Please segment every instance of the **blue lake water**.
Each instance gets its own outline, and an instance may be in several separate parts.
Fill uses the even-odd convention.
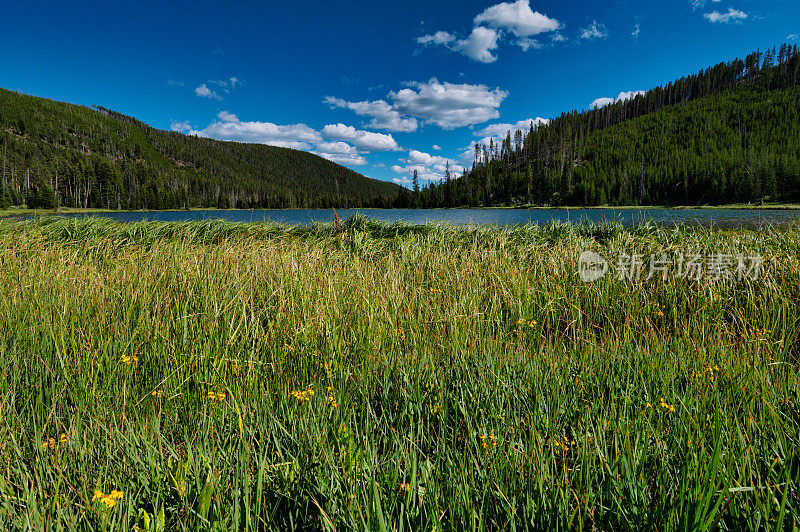
[[[446,222],[454,224],[490,224],[502,226],[531,223],[545,224],[551,221],[584,222],[603,222],[618,221],[627,226],[648,221],[660,224],[672,225],[678,223],[712,225],[723,227],[760,227],[785,224],[800,221],[800,210],[742,209],[624,209],[604,208],[600,209],[343,209],[337,211],[343,220],[357,213],[385,222],[400,221],[415,224],[422,224],[430,222]],[[61,215],[68,217],[82,217],[91,216],[108,218],[124,222],[145,220],[160,221],[187,221],[217,219],[240,222],[275,222],[293,225],[308,225],[314,222],[333,222],[332,209],[299,209],[295,210],[228,210],[119,212]]]

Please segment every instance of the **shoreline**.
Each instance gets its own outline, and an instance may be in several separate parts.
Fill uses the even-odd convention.
[[[671,206],[648,205],[644,206],[629,205],[621,206],[490,206],[415,209],[405,209],[361,207],[346,208],[341,206],[337,210],[355,210],[362,211],[385,210],[428,210],[432,211],[449,210],[528,210],[532,211],[571,210],[579,211],[590,210],[726,210],[763,211],[800,211],[800,204],[769,204],[763,205],[741,204],[731,204],[727,205]],[[129,213],[186,212],[204,212],[208,211],[231,212],[264,211],[308,211],[312,210],[323,211],[332,208],[298,208],[276,209],[228,209],[206,208],[170,209],[152,210],[148,209],[128,210],[65,207],[56,210],[46,209],[37,209],[15,208],[0,210],[0,218],[15,216],[74,214]]]

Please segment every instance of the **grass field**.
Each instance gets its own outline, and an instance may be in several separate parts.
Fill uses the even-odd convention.
[[[694,228],[547,225],[515,228],[380,225],[363,218],[351,219],[340,234],[330,225],[298,228],[218,222],[117,224],[111,221],[46,218],[0,224],[0,529],[192,530],[381,529],[424,530],[503,529],[693,530],[724,529],[796,530],[800,525],[800,327],[800,226],[757,232]],[[760,253],[765,265],[758,280],[654,278],[637,282],[610,277],[584,284],[577,275],[579,253],[591,249],[608,258],[624,253]]]

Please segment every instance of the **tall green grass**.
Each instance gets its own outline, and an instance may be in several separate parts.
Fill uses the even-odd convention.
[[[219,222],[117,224],[109,221],[48,219],[0,222],[0,521],[4,529],[73,529],[156,530],[415,529],[790,530],[800,528],[800,390],[798,386],[800,270],[800,231],[796,226],[759,232],[679,227],[556,224],[513,228],[385,225],[363,218],[350,219],[339,232],[334,226],[293,227]],[[758,280],[725,281],[673,279],[630,282],[609,277],[585,285],[577,276],[577,258],[585,248],[612,259],[620,253],[703,252],[762,254],[766,265]],[[92,497],[95,491],[124,493],[112,508]],[[290,393],[312,390],[305,402]]]

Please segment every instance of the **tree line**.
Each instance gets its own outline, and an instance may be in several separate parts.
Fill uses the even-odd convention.
[[[89,108],[44,99],[0,89],[0,156],[2,160],[2,179],[0,183],[0,206],[25,205],[31,208],[53,208],[57,206],[116,209],[242,208],[391,207],[401,188],[392,183],[375,180],[310,153],[262,145],[219,141],[155,129],[135,119],[102,107]]]
[[[800,86],[800,56],[797,45],[784,44],[779,48],[751,53],[745,58],[719,64],[624,101],[581,112],[564,113],[547,124],[508,134],[501,142],[475,146],[472,168],[457,179],[446,178],[409,195],[410,205],[424,207],[486,206],[495,205],[683,205],[773,201],[800,202]]]

